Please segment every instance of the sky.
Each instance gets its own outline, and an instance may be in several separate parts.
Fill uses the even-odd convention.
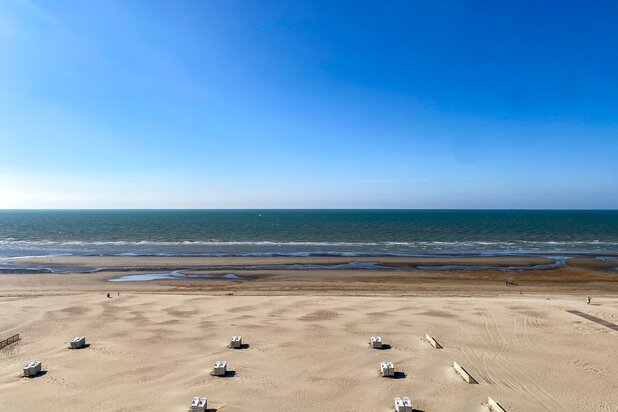
[[[389,2],[285,1],[68,1],[0,0],[0,208],[584,208],[617,209],[618,201],[618,1],[393,1]]]

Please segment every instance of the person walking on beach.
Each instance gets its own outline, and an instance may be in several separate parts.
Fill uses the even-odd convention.
[[[587,304],[589,305],[591,302],[591,298],[589,295],[587,298]]]

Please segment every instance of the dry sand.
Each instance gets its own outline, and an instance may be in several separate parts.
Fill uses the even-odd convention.
[[[221,411],[391,411],[394,396],[410,396],[420,411],[487,411],[483,404],[489,394],[509,411],[618,411],[618,331],[611,328],[618,323],[618,297],[613,280],[601,279],[606,274],[570,268],[537,274],[551,279],[534,283],[534,273],[522,274],[521,286],[506,288],[499,272],[465,275],[454,273],[433,279],[434,274],[307,271],[246,272],[253,280],[244,282],[164,281],[122,284],[105,282],[117,272],[82,275],[0,275],[0,339],[19,332],[23,340],[0,350],[0,411],[187,411],[192,396],[207,395],[211,409]],[[41,359],[47,374],[31,379],[19,377],[23,363]],[[396,379],[380,378],[378,371],[380,361],[392,361],[405,378]],[[216,360],[227,360],[234,376],[219,379],[208,375]],[[479,384],[466,384],[451,368],[455,360],[467,369]],[[228,350],[229,337],[240,333],[251,347],[243,350]],[[67,350],[70,338],[85,334],[90,347],[80,350]],[[391,348],[381,351],[370,349],[367,343],[371,335],[380,335]],[[437,351],[422,339],[427,331],[445,347]],[[580,291],[605,290],[594,295],[593,305],[586,305]],[[605,321],[604,326],[566,311],[577,310]],[[120,290],[107,300],[104,290]],[[551,273],[559,278],[552,293]]]

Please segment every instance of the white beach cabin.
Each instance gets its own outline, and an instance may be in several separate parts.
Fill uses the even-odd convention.
[[[240,349],[242,346],[242,336],[233,336],[230,341],[230,348],[236,349]]]
[[[398,412],[413,412],[412,405],[410,398],[406,397],[402,397],[404,398],[395,398],[395,411]]]
[[[226,375],[227,371],[227,362],[225,361],[218,361],[216,362],[215,362],[213,370],[212,375],[221,377]]]
[[[31,361],[23,367],[23,376],[26,377],[32,377],[37,375],[41,372],[42,368],[42,362],[38,361]]]
[[[78,349],[83,348],[86,344],[86,340],[84,336],[74,337],[70,342],[70,348],[73,349]]]
[[[191,404],[191,412],[206,412],[207,410],[207,398],[205,397],[194,397]]]
[[[372,348],[379,349],[383,348],[382,347],[382,338],[379,336],[372,336],[370,340],[370,344]]]
[[[381,362],[380,365],[380,372],[383,377],[394,377],[395,374],[394,365],[392,362]]]

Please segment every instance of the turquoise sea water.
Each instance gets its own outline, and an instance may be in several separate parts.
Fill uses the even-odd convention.
[[[210,256],[335,255],[400,256],[450,255],[589,254],[601,255],[618,253],[618,211],[539,211],[393,210],[119,210],[115,211],[0,211],[0,257],[11,257],[70,254],[77,255],[159,255],[182,256],[187,255]]]

